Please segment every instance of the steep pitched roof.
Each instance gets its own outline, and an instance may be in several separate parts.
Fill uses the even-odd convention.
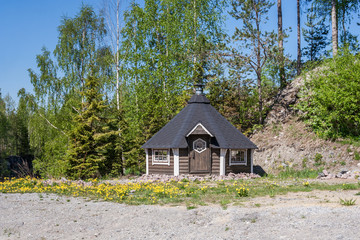
[[[254,149],[258,147],[253,143],[221,115],[215,108],[210,105],[210,101],[202,94],[197,94],[190,99],[187,106],[183,109],[167,124],[141,147],[144,148],[188,148],[186,137],[194,128],[197,124],[201,123],[201,125],[215,137],[215,141],[212,142],[212,147],[231,149]]]

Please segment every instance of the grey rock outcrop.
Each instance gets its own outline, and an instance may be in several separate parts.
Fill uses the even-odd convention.
[[[267,116],[265,120],[266,125],[274,123],[282,122],[286,122],[296,111],[293,106],[298,102],[298,94],[301,88],[304,84],[302,77],[298,77],[288,84],[284,89],[280,90],[273,102],[269,104],[271,109]]]

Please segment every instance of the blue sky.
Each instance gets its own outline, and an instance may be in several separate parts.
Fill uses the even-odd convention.
[[[27,0],[12,0],[10,1],[1,1],[0,12],[0,86],[3,98],[7,93],[15,100],[17,100],[17,93],[19,89],[24,88],[28,91],[32,92],[32,87],[28,74],[27,69],[31,68],[36,70],[36,55],[40,53],[43,46],[46,46],[51,52],[55,47],[58,35],[57,30],[63,16],[73,17],[80,9],[82,2],[87,3],[98,9],[102,1],[94,0]]]
[[[2,1],[0,8],[0,84],[1,92],[3,97],[8,94],[17,102],[17,93],[19,89],[23,88],[32,93],[32,87],[28,74],[27,69],[31,68],[37,72],[36,63],[36,55],[40,53],[43,46],[52,52],[56,45],[58,35],[57,28],[61,22],[63,16],[73,17],[77,13],[83,3],[93,6],[96,11],[102,7],[103,0],[13,0],[9,1]],[[286,53],[296,58],[296,0],[283,0],[283,18],[284,28],[293,27],[292,31],[285,45]],[[271,10],[269,16],[270,20],[266,26],[270,29],[276,29],[277,26],[276,11],[275,5]],[[229,33],[232,32],[237,23],[231,19],[226,22],[226,28]]]

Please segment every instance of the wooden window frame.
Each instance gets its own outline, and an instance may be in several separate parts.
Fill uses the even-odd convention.
[[[230,149],[229,154],[229,164],[230,166],[235,165],[242,165],[247,166],[247,150],[245,149]],[[240,151],[244,152],[244,161],[238,162],[233,162],[232,159],[232,152],[234,151]]]
[[[170,166],[170,149],[152,149],[152,165],[166,165]],[[167,159],[166,161],[162,160],[156,160],[155,157],[155,152],[158,151],[167,151],[166,157],[167,155]]]

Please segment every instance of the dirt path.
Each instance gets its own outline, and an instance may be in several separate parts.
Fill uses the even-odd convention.
[[[230,206],[225,210],[218,206],[207,206],[189,210],[182,206],[177,207],[163,206],[131,206],[115,203],[90,201],[80,198],[68,198],[55,195],[23,194],[0,194],[0,239],[359,239],[360,213],[360,196],[355,196],[356,191],[315,191],[307,193],[292,193],[272,198],[267,197],[252,199],[240,206]],[[347,199],[356,199],[357,203],[355,206],[345,207],[339,204],[339,197]]]

